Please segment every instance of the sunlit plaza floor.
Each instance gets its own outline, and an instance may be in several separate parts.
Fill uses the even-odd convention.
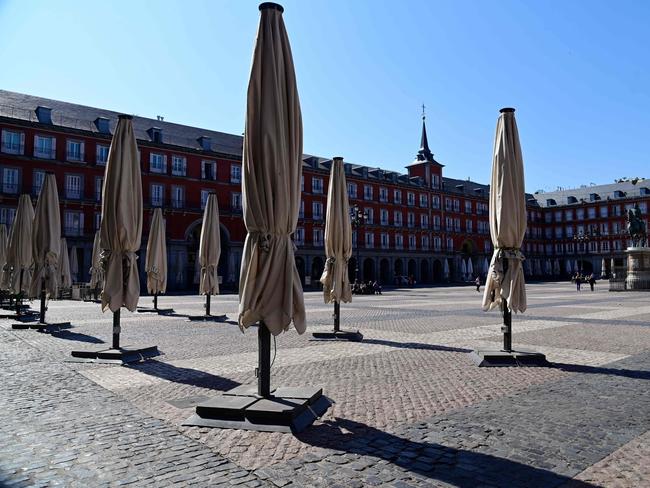
[[[183,315],[202,313],[204,300],[198,296],[161,296],[158,306],[174,308],[176,316],[122,312],[122,344],[157,345],[164,355],[129,367],[69,362],[71,350],[91,349],[110,344],[112,318],[93,303],[62,301],[49,303],[48,321],[71,320],[73,327],[54,334],[11,329],[11,320],[0,320],[0,486],[98,486],[128,484],[135,486],[389,486],[393,487],[426,486],[650,486],[650,293],[609,293],[605,282],[578,293],[570,283],[528,284],[528,311],[513,317],[514,347],[546,353],[551,367],[477,368],[468,354],[475,348],[500,348],[500,314],[480,311],[481,295],[472,287],[421,288],[390,290],[379,296],[361,296],[341,306],[342,328],[362,331],[364,342],[314,341],[310,332],[331,330],[332,307],[324,305],[321,293],[307,293],[308,332],[300,336],[293,330],[279,336],[272,372],[273,386],[319,385],[334,404],[312,427],[297,435],[180,426],[199,401],[242,384],[256,382],[257,336],[255,329],[242,333],[237,326],[237,296],[227,295],[212,298],[212,313],[226,313],[231,323],[189,322]],[[142,297],[140,304],[149,307],[152,299]]]

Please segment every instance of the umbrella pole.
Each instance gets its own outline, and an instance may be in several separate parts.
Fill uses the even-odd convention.
[[[113,336],[112,349],[120,349],[120,315],[121,309],[116,310],[118,311],[113,312]]]
[[[156,293],[154,293],[153,300],[154,310],[157,310],[158,308],[157,302],[158,294]]]
[[[271,353],[270,346],[270,332],[264,322],[260,322],[258,328],[258,369],[257,373],[258,379],[258,395],[265,398],[270,398],[270,357]]]
[[[18,318],[21,314],[22,298],[22,288],[23,276],[23,272],[22,268],[19,272],[19,284],[18,293],[16,296],[15,302],[16,310],[16,315]]]
[[[43,276],[42,281],[41,291],[40,298],[40,314],[39,323],[44,325],[45,321],[45,303],[46,299],[45,284],[45,279]]]
[[[512,313],[508,307],[507,300],[503,297],[503,315],[504,325],[502,329],[504,333],[504,351],[511,352],[512,350]]]
[[[206,316],[210,316],[210,306],[211,302],[210,297],[210,293],[206,294]]]
[[[340,330],[340,305],[339,301],[335,301],[334,304],[334,332],[339,332]]]

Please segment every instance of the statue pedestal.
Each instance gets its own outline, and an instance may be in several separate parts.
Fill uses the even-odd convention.
[[[650,247],[630,247],[625,251],[628,257],[627,262],[627,276],[625,282],[627,291],[650,291]]]

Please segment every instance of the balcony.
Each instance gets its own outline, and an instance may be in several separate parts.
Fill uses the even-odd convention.
[[[2,193],[7,194],[18,194],[20,187],[21,186],[17,183],[2,183]]]
[[[234,214],[241,214],[243,210],[241,205],[231,205],[230,208],[230,212]]]
[[[55,152],[53,149],[41,148],[42,149],[36,148],[34,151],[34,156],[35,158],[46,159],[55,159]]]

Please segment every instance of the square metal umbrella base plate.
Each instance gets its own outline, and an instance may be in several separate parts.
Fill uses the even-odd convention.
[[[42,332],[50,332],[63,329],[68,329],[72,327],[71,322],[53,323],[43,323],[37,322],[25,323],[24,322],[11,324],[13,329],[35,329]]]
[[[118,349],[108,348],[110,349],[91,350],[71,351],[72,359],[68,362],[90,362],[116,364],[126,364],[138,362],[157,356],[161,354],[156,346],[141,347],[125,346]]]
[[[322,392],[322,388],[312,387],[281,387],[272,391],[270,398],[263,398],[257,395],[257,387],[253,385],[244,385],[197,404],[195,413],[182,424],[186,426],[195,426],[237,429],[272,432],[287,432],[300,433],[326,412],[332,403]]]
[[[138,307],[137,310],[138,313],[156,313],[161,315],[172,314],[174,313],[174,309],[170,308],[150,308]]]
[[[548,366],[549,364],[544,354],[538,352],[524,351],[484,350],[475,350],[470,353],[471,358],[477,366],[482,367],[527,366]]]
[[[205,315],[189,316],[187,317],[189,321],[203,321],[220,322],[224,322],[228,319],[227,315],[207,315],[203,314]]]
[[[311,335],[315,338],[313,339],[324,340],[344,340],[356,342],[361,342],[363,339],[363,335],[357,330],[356,332],[339,330],[341,331],[323,332],[315,332]]]

